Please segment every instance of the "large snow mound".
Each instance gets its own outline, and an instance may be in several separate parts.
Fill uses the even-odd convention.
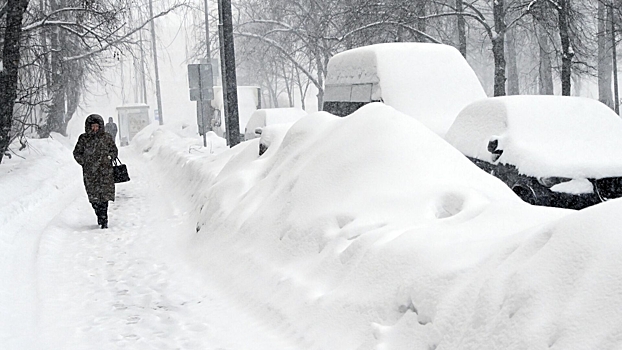
[[[504,150],[497,162],[515,165],[521,173],[538,177],[596,178],[622,176],[622,121],[610,108],[596,100],[577,97],[551,96],[522,96],[496,97],[478,101],[473,103],[461,111],[446,136],[446,140],[468,156],[492,162],[491,155],[486,149],[491,138],[498,139],[499,149]]]
[[[619,233],[622,200],[615,200],[577,213],[562,209],[530,206],[519,199],[501,182],[475,167],[469,160],[421,124],[384,104],[369,104],[344,119],[320,112],[300,119],[260,157],[258,153],[259,140],[248,141],[212,157],[189,157],[186,151],[171,152],[161,133],[140,139],[152,145],[142,150],[155,161],[161,163],[174,181],[196,203],[200,218],[195,236],[187,243],[188,257],[227,292],[238,298],[252,313],[266,317],[266,325],[285,329],[304,348],[327,349],[431,349],[616,348],[622,344],[618,334],[622,263],[617,256],[621,241]]]
[[[455,48],[447,45],[427,43],[383,43],[357,48],[340,53],[331,58],[329,62],[326,85],[377,84],[378,89],[374,89],[372,100],[379,100],[420,121],[439,135],[443,136],[459,112],[470,103],[487,97],[476,75],[467,62]]]
[[[463,284],[455,289],[437,307],[433,324],[421,325],[415,313],[410,313],[395,325],[383,329],[383,336],[388,339],[385,349],[426,348],[412,344],[425,344],[425,340],[439,341],[438,349],[621,349],[622,345],[620,312],[622,305],[622,258],[619,253],[622,248],[622,219],[618,213],[622,210],[622,200],[616,199],[572,214],[546,225],[524,232],[504,241],[478,269],[473,269],[459,278]]]

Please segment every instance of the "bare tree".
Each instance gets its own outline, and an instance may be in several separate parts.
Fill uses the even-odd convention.
[[[598,78],[599,100],[613,109],[613,101],[611,85],[612,85],[612,48],[610,39],[612,34],[610,25],[607,25],[609,21],[611,8],[606,6],[606,4],[602,1],[598,1],[597,24],[598,22],[597,30],[598,58]]]
[[[562,95],[567,96],[571,95],[571,84],[572,62],[574,56],[574,52],[572,49],[570,35],[570,4],[569,0],[559,0],[555,7],[556,7],[558,14],[558,21],[562,52],[561,53],[562,66],[561,73]]]
[[[2,15],[5,19],[3,39],[2,64],[3,68],[0,72],[0,162],[1,162],[11,141],[10,135],[12,124],[13,111],[17,94],[17,86],[19,65],[21,56],[20,53],[20,41],[22,30],[22,21],[28,5],[28,0],[8,0],[6,4],[2,9]]]
[[[547,31],[542,27],[541,23],[535,21],[535,27],[539,52],[538,77],[539,94],[544,95],[553,95],[554,91],[551,57],[553,51],[550,42]]]
[[[0,79],[0,154],[4,154],[12,139],[18,135],[12,128],[16,115],[15,104],[26,107],[30,105],[43,104],[44,121],[36,121],[43,137],[54,131],[64,134],[68,123],[76,109],[88,78],[101,73],[99,58],[107,52],[122,47],[128,49],[134,44],[132,36],[154,18],[160,17],[181,6],[183,3],[174,3],[150,19],[135,25],[130,25],[126,13],[134,3],[123,0],[113,0],[109,2],[100,2],[80,0],[52,0],[47,4],[42,0],[37,4],[12,0],[1,11],[6,14],[7,27],[0,37],[4,42],[2,55],[4,67]],[[17,116],[25,115],[20,112]]]

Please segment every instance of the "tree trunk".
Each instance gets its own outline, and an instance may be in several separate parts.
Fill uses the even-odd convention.
[[[62,123],[61,127],[58,131],[61,135],[67,136],[67,127],[69,122],[77,110],[80,101],[81,95],[81,89],[77,86],[69,86],[66,90],[66,110],[64,122]]]
[[[561,72],[562,94],[564,96],[571,96],[571,77],[572,61],[574,54],[572,51],[570,43],[569,22],[569,0],[560,0],[558,13],[560,38],[562,50],[562,68]]]
[[[597,17],[598,23],[598,30],[597,34],[598,46],[598,79],[599,101],[613,109],[612,84],[612,55],[611,44],[609,40],[611,36],[610,26],[607,25],[607,10],[605,5],[602,1],[598,1],[598,13]]]
[[[264,71],[263,74],[263,79],[265,82],[265,87],[266,85],[268,91],[269,101],[268,105],[269,105],[273,108],[277,108],[278,106],[277,98],[276,93],[276,88],[277,87],[273,86],[273,81],[271,80],[269,72]]]
[[[17,92],[18,73],[20,58],[20,39],[22,31],[22,20],[29,2],[28,0],[8,0],[6,5],[4,40],[2,55],[3,69],[0,73],[0,163],[10,144],[10,133],[12,125],[13,113]]]
[[[296,84],[298,87],[300,95],[301,106],[303,110],[306,110],[306,106],[305,101],[309,85],[309,81],[307,80],[303,87],[303,83],[301,79],[299,70],[295,67],[294,67],[296,75]]]
[[[60,33],[60,28],[54,28],[50,38],[50,69],[48,85],[48,93],[51,98],[51,102],[46,111],[46,120],[39,130],[39,136],[44,138],[49,137],[51,132],[57,132],[67,136],[62,132],[67,129],[65,125],[66,103],[66,99],[65,92],[67,79],[63,73],[62,55],[62,51],[64,47]],[[59,10],[61,7],[58,1],[52,0],[50,3],[50,10],[53,11]]]
[[[507,50],[508,66],[507,68],[508,72],[507,89],[508,95],[520,95],[520,90],[519,79],[517,63],[517,55],[515,41],[515,35],[514,30],[508,30]]]
[[[616,30],[614,14],[613,5],[612,5],[609,12],[610,17],[611,29],[611,36],[612,58],[613,71],[614,89],[614,109],[619,116],[620,112],[619,89],[618,82],[617,54],[616,39]]]
[[[466,21],[463,15],[457,15],[457,24],[458,42],[459,50],[463,57],[467,58],[467,49],[466,26]],[[463,0],[456,0],[455,4],[457,13],[463,13]]]
[[[506,26],[504,13],[505,15],[504,0],[495,0],[493,9],[495,25],[495,32],[492,36],[493,54],[495,67],[494,88],[494,96],[506,96],[505,86],[506,76],[505,78],[506,68],[505,53],[504,51]]]
[[[426,4],[427,0],[418,0],[415,5],[416,7],[416,11],[417,15],[419,18],[417,21],[417,29],[421,32],[425,33],[427,28],[427,25],[426,21],[423,17],[427,16],[426,15]],[[428,39],[421,35],[419,35],[419,42],[426,42],[427,40]]]
[[[287,71],[285,64],[284,63],[280,65],[283,72],[283,78],[288,98],[289,107],[294,107],[294,98],[293,93],[294,95],[293,79],[293,75],[290,77]]]
[[[316,62],[318,73],[318,82],[319,86],[316,86],[318,89],[317,99],[318,103],[318,112],[323,110],[324,88],[323,90],[324,82],[324,78],[326,75],[326,68],[325,70],[326,65],[323,64],[323,61],[327,62],[326,58],[323,59],[317,51],[316,53]]]
[[[554,91],[551,59],[550,54],[551,50],[550,48],[549,39],[545,30],[538,22],[536,25],[537,31],[537,35],[539,46],[539,94],[544,95],[553,95]]]

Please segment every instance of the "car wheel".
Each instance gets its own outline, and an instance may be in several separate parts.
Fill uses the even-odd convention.
[[[522,200],[530,204],[535,205],[537,204],[537,199],[531,188],[519,185],[518,186],[514,186],[512,189]]]

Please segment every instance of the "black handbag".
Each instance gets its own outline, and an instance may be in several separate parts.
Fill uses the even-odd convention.
[[[113,172],[114,182],[116,183],[120,183],[130,181],[129,173],[128,173],[126,165],[121,163],[121,162],[118,157],[113,161]]]

